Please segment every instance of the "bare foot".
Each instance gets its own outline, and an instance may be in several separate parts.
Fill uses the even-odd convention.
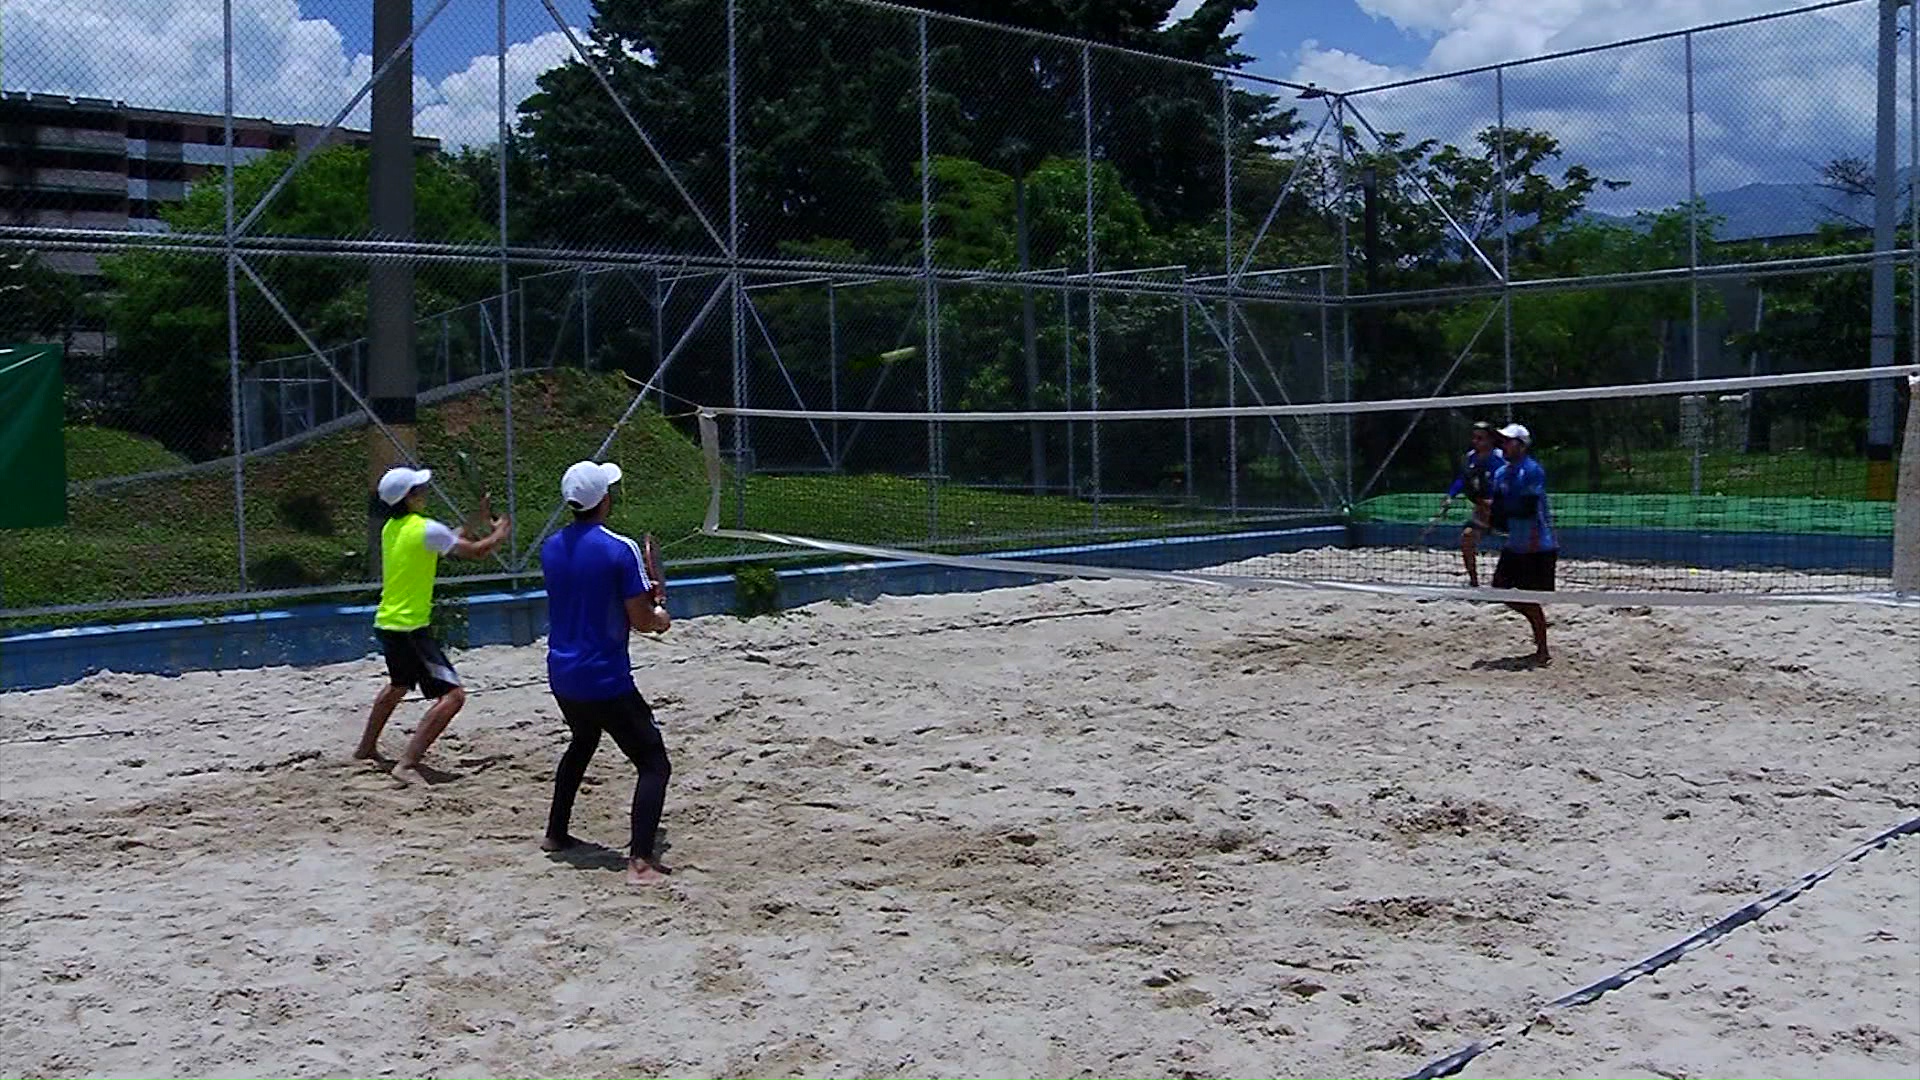
[[[425,778],[420,774],[417,762],[411,763],[400,761],[394,765],[391,774],[393,780],[399,787],[410,787],[425,784]]]
[[[1549,666],[1552,662],[1552,658],[1550,654],[1546,652],[1538,652],[1533,656],[1532,661],[1535,666],[1540,667]]]
[[[569,835],[558,838],[550,836],[543,836],[539,843],[541,850],[548,852],[557,852],[579,845],[578,840]]]
[[[630,859],[628,863],[627,884],[637,886],[660,884],[666,882],[666,876],[672,873],[671,869],[658,862],[639,859]]]

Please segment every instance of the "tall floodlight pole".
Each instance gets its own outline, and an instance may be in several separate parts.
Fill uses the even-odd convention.
[[[412,454],[415,444],[417,369],[412,340],[414,297],[413,266],[403,259],[380,259],[369,263],[369,346],[367,400],[375,415]],[[413,56],[410,48],[392,64],[372,88],[369,204],[372,232],[377,239],[395,241],[413,240]],[[373,45],[376,64],[406,42],[412,27],[412,0],[373,0]],[[370,481],[376,479],[404,455],[377,425],[367,432]],[[367,551],[377,574],[379,563],[379,514],[369,515]]]
[[[1909,0],[1879,0],[1879,24],[1876,91],[1875,189],[1873,250],[1877,256],[1871,270],[1870,363],[1874,367],[1893,366],[1895,350],[1895,264],[1891,255],[1894,248],[1897,205],[1895,170],[1897,43],[1897,10]],[[1870,500],[1891,500],[1894,495],[1894,446],[1896,389],[1891,380],[1879,379],[1869,383],[1866,497]]]

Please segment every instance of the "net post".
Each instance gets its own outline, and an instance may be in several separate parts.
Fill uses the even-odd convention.
[[[1895,350],[1895,262],[1893,256],[1897,211],[1895,146],[1898,7],[1908,0],[1878,0],[1874,182],[1873,261],[1871,269],[1870,364],[1875,367],[1893,366]],[[1889,380],[1876,380],[1869,384],[1866,498],[1882,501],[1895,497],[1894,451],[1897,386]]]
[[[1898,455],[1899,462],[1894,521],[1892,577],[1894,592],[1907,595],[1920,595],[1920,453],[1912,446],[1904,446],[1905,452]],[[1904,443],[1913,443],[1920,434],[1920,375],[1908,375],[1909,398]]]

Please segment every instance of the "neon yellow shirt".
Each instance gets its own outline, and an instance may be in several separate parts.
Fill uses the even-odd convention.
[[[383,579],[381,597],[374,623],[377,630],[412,631],[430,625],[434,590],[440,556],[451,549],[457,538],[451,529],[420,514],[408,514],[386,522],[381,534]]]

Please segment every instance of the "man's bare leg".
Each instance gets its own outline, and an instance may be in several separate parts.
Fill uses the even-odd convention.
[[[353,756],[357,759],[370,759],[377,756],[378,740],[391,714],[405,698],[409,688],[390,684],[379,693],[372,707],[360,742]]]
[[[1460,546],[1470,587],[1478,587],[1479,581],[1477,566],[1477,536],[1474,528],[1470,525],[1461,532]]]
[[[1537,664],[1546,665],[1552,661],[1547,642],[1547,622],[1542,605],[1510,603],[1509,607],[1524,616],[1530,624],[1536,648],[1533,659]]]
[[[404,783],[412,779],[405,774],[416,769],[426,752],[443,732],[464,705],[466,694],[462,688],[456,686],[434,702],[422,719],[421,723],[395,765],[394,777]]]

